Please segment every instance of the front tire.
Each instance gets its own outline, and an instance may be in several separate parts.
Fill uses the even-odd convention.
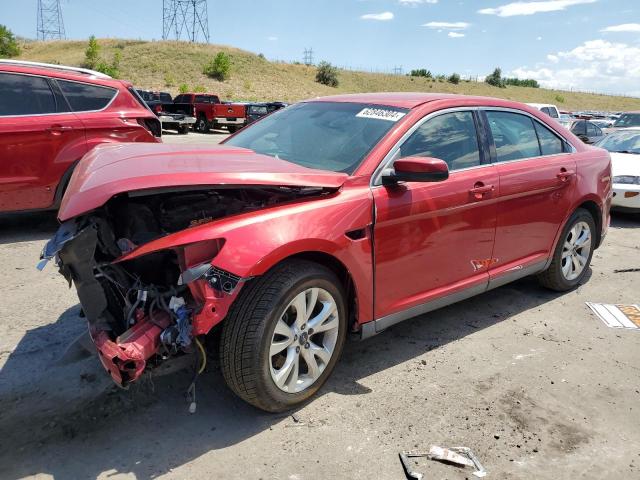
[[[347,319],[345,296],[340,282],[333,272],[318,264],[303,260],[291,260],[277,266],[266,274],[247,283],[234,303],[223,326],[220,351],[223,376],[230,389],[247,402],[265,411],[278,412],[289,409],[305,401],[315,394],[331,373],[342,351],[346,337]]]
[[[592,216],[587,210],[580,208],[573,213],[562,232],[555,250],[550,266],[538,276],[539,282],[544,286],[550,289],[561,292],[571,290],[581,283],[587,273],[595,247],[595,235],[596,231],[595,222]]]
[[[208,133],[210,129],[209,123],[204,115],[201,115],[198,119],[195,125],[195,129],[200,133]]]

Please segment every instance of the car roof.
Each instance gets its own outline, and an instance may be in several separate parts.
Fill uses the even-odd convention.
[[[0,72],[6,72],[45,76],[54,78],[79,81],[80,80],[105,86],[116,87],[121,86],[124,82],[98,72],[77,67],[67,67],[67,66],[33,62],[9,60],[0,60]]]
[[[452,104],[463,103],[466,105],[491,106],[522,109],[525,104],[513,101],[489,97],[439,93],[403,92],[390,92],[386,93],[374,93],[348,94],[320,97],[307,100],[309,102],[331,102],[358,103],[387,106],[391,107],[412,109],[424,104],[439,101],[451,101]]]

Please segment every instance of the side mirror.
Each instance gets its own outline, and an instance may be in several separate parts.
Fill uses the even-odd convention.
[[[382,184],[389,185],[395,184],[400,181],[415,182],[438,182],[446,180],[449,176],[449,172],[447,163],[440,159],[428,157],[407,157],[396,160],[393,165],[393,169],[384,172],[382,176]]]

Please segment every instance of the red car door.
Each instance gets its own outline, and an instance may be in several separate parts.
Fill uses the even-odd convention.
[[[426,119],[392,155],[396,158],[415,156],[439,158],[446,161],[450,170],[449,179],[438,183],[409,182],[391,186],[373,186],[375,208],[374,246],[375,256],[375,315],[381,328],[436,307],[437,299],[460,299],[484,291],[488,283],[488,268],[491,263],[496,223],[496,200],[498,193],[498,176],[496,167],[487,163],[488,155],[478,134],[476,114],[471,110],[441,112]]]
[[[491,271],[492,286],[509,281],[514,276],[521,276],[538,271],[544,266],[553,246],[553,241],[569,210],[575,185],[576,163],[570,147],[562,138],[542,123],[527,114],[510,111],[485,111],[486,118],[495,148],[494,158],[500,178],[500,187],[494,255],[496,262]]]
[[[86,143],[82,124],[73,113],[68,112],[68,107],[61,96],[55,94],[51,84],[45,77],[8,73],[0,73],[0,160],[0,211],[14,211],[50,208],[54,203],[54,198],[58,184],[70,165],[86,152]]]

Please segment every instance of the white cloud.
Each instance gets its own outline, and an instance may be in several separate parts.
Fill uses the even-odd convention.
[[[465,37],[465,35],[464,33],[460,33],[452,31],[451,30],[448,34],[448,37],[453,38],[458,38]]]
[[[538,41],[540,41],[544,38],[540,36],[539,36],[535,39]]]
[[[470,23],[464,22],[430,22],[422,25],[424,27],[434,29],[457,30],[462,30],[467,29],[470,25]]]
[[[278,37],[276,36],[271,36],[267,37],[267,40],[272,41],[277,41],[278,39]]]
[[[360,18],[364,20],[365,20],[388,21],[393,19],[395,15],[391,12],[386,11],[388,12],[364,14]]]
[[[537,13],[541,13],[565,10],[568,7],[583,4],[595,3],[598,0],[544,0],[540,1],[519,1],[492,8],[485,8],[478,11],[479,14],[496,15],[502,17],[506,17],[526,15],[532,15]]]
[[[614,43],[600,39],[585,42],[572,50],[558,52],[547,56],[549,63],[539,64],[532,68],[522,67],[513,70],[512,74],[520,78],[533,78],[539,81],[542,86],[550,88],[572,89],[610,93],[619,93],[631,95],[640,95],[640,47],[621,43]]]
[[[629,24],[624,24],[606,27],[600,31],[604,32],[640,32],[640,23],[627,23]]]
[[[414,7],[421,4],[437,4],[439,0],[398,0],[398,4],[405,6],[412,6]]]

